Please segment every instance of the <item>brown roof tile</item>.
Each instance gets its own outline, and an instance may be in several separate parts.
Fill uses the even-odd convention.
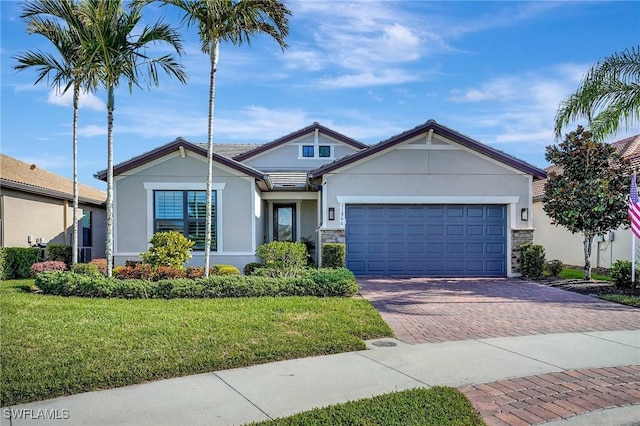
[[[72,200],[73,196],[73,181],[67,178],[40,168],[36,165],[27,163],[0,153],[0,179],[3,187],[4,186],[29,192]],[[101,204],[105,202],[107,193],[83,184],[79,184],[79,197],[80,201],[95,204]]]

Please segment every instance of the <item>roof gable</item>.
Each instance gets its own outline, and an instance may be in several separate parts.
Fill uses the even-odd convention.
[[[27,192],[53,197],[69,200],[73,200],[73,180],[45,170],[38,167],[34,164],[30,164],[3,154],[0,154],[0,178],[3,187],[5,187]],[[106,193],[84,184],[78,184],[79,197],[79,201],[86,203],[101,205],[106,201]]]
[[[357,149],[363,149],[369,146],[319,124],[318,122],[314,122],[313,124],[304,128],[298,130],[275,140],[261,145],[256,148],[239,155],[233,158],[238,161],[243,161],[278,147],[316,131],[316,130],[332,138]]]
[[[120,163],[114,166],[114,176],[121,174],[163,157],[167,155],[183,149],[207,158],[207,149],[199,145],[189,142],[180,137],[175,140],[151,151],[142,154]],[[216,153],[214,148],[213,160],[218,163],[224,165],[242,173],[260,180],[265,180],[266,177],[264,173],[225,156]],[[106,180],[107,171],[103,170],[96,173],[95,177],[101,180]]]
[[[311,178],[316,178],[344,167],[352,164],[357,161],[382,152],[414,138],[424,133],[435,133],[460,145],[497,161],[518,170],[531,175],[535,178],[542,179],[546,177],[546,173],[542,170],[514,157],[479,142],[444,126],[439,124],[434,120],[430,120],[425,123],[360,151],[351,155],[321,167],[309,173]]]

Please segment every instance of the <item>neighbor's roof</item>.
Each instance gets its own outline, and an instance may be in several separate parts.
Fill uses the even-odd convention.
[[[316,130],[332,138],[358,149],[363,149],[369,146],[321,125],[317,121],[308,126],[303,128],[270,142],[258,146],[254,149],[243,153],[233,158],[238,161],[243,161],[254,156],[279,146],[308,134]]]
[[[68,200],[73,200],[73,180],[67,178],[40,168],[35,164],[27,163],[0,153],[0,183],[2,187]],[[79,196],[79,202],[100,205],[106,201],[106,193],[99,190],[83,184],[78,184]]]
[[[523,161],[496,149],[481,143],[471,138],[442,125],[431,119],[425,123],[371,146],[316,169],[310,173],[310,178],[316,178],[374,154],[392,147],[431,130],[435,133],[482,154],[530,175],[539,180],[547,177],[544,171]]]
[[[255,149],[263,144],[251,143],[214,143],[214,149],[213,147],[214,154],[218,154],[232,159],[246,152]],[[208,145],[205,143],[199,143],[195,144],[206,150]]]
[[[633,170],[640,170],[640,134],[633,136],[611,143],[611,144],[622,157],[625,158],[631,162],[631,166]],[[544,187],[546,183],[546,179],[542,179],[534,182],[532,192],[533,198],[534,200],[539,199],[544,195]],[[559,173],[562,170],[559,166],[551,165],[544,170],[548,173],[553,172]]]

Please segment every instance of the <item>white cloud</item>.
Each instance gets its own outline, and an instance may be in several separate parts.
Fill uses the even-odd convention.
[[[336,77],[320,79],[319,83],[324,86],[334,88],[343,88],[366,87],[406,83],[420,80],[422,76],[417,73],[413,73],[401,69],[389,68],[377,72],[367,71],[355,74],[348,74]]]
[[[106,127],[102,126],[92,125],[87,125],[83,126],[79,126],[78,133],[80,137],[92,137],[106,135],[107,131]]]
[[[98,111],[106,111],[106,107],[103,101],[92,93],[90,92],[80,91],[79,106],[81,109],[85,108]],[[56,89],[51,89],[48,96],[47,102],[54,105],[67,107],[73,105],[73,91],[71,88],[64,93],[62,93]]]

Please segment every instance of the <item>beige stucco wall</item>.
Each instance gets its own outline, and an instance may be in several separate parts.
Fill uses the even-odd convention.
[[[3,188],[0,191],[2,199],[2,244],[6,247],[28,247],[36,243],[36,239],[43,239],[46,243],[71,244],[71,239],[73,227],[73,209],[70,201]],[[79,225],[84,211],[93,211],[92,258],[104,257],[105,249],[105,212],[104,208],[84,204],[80,204],[78,213]],[[30,234],[33,238],[32,243],[27,242]],[[82,244],[81,238],[78,244]]]
[[[123,264],[126,259],[137,259],[138,254],[147,250],[149,240],[153,232],[153,188],[184,190],[204,190],[206,183],[206,159],[188,152],[183,159],[178,153],[170,155],[141,167],[127,172],[126,176],[119,176],[116,181],[115,201],[116,205],[116,230],[115,253],[116,264]],[[212,263],[232,264],[240,268],[255,258],[254,254],[257,241],[254,237],[254,230],[260,229],[262,219],[255,216],[260,209],[256,204],[255,180],[227,167],[215,164],[213,175],[214,190],[216,185],[225,185],[223,190],[218,189],[218,218],[222,225],[218,230],[218,250],[212,253]],[[199,266],[204,264],[203,252],[194,252],[189,264]]]
[[[566,264],[580,266],[584,265],[583,234],[571,234],[565,227],[552,225],[550,219],[543,210],[543,203],[539,201],[534,203],[533,214],[534,212],[533,222],[536,229],[534,242],[545,247],[546,260],[558,259]],[[598,242],[598,238],[594,239],[591,259],[592,267],[600,267],[609,268],[617,260],[631,260],[632,254],[632,232],[628,229],[620,228],[613,232],[613,242],[609,238]]]
[[[314,134],[311,133],[303,137],[287,143],[246,160],[243,163],[263,171],[284,170],[310,170],[318,168],[322,165],[356,152],[357,149],[319,133],[318,138],[318,143],[314,144]],[[333,157],[329,158],[301,158],[301,145],[314,145],[316,155],[320,145],[332,145]]]

